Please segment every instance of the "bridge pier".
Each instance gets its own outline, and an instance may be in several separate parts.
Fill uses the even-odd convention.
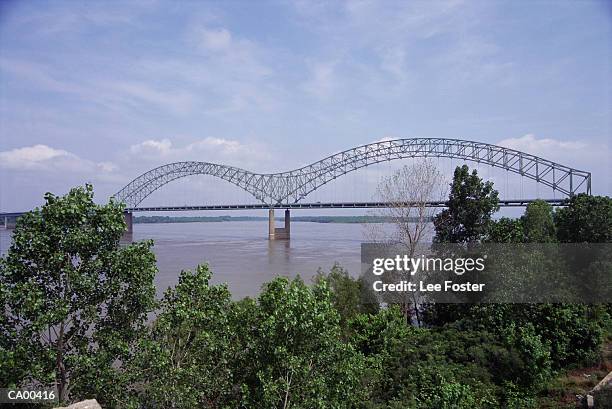
[[[17,216],[3,216],[2,221],[2,225],[6,230],[10,230],[15,229]]]
[[[127,211],[123,213],[125,222],[126,222],[126,234],[132,234],[133,232],[133,213],[131,212],[127,212]]]
[[[270,208],[269,211],[269,240],[290,240],[290,210],[288,209],[285,210],[284,221],[284,228],[279,228],[275,227],[274,209]]]

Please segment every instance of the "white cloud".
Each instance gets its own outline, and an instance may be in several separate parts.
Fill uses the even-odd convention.
[[[386,142],[394,140],[399,139],[398,137],[389,136],[385,136],[372,142],[373,143],[382,142]]]
[[[3,167],[15,169],[31,168],[35,168],[47,161],[62,156],[71,157],[75,156],[66,151],[52,148],[46,145],[39,144],[33,146],[13,149],[9,151],[0,152],[0,163]]]
[[[131,146],[130,151],[135,154],[164,155],[170,153],[172,148],[172,144],[170,140],[166,139],[160,140],[147,140],[137,144]]]
[[[612,150],[609,145],[587,142],[571,140],[563,140],[551,138],[538,138],[532,134],[527,134],[523,136],[515,138],[509,138],[499,141],[498,145],[525,152],[553,161],[560,163],[566,166],[593,173],[593,194],[609,194],[612,187],[610,181]]]
[[[115,92],[106,96],[113,100],[113,95],[126,102],[140,104],[144,103],[153,105],[163,109],[168,109],[175,113],[181,114],[189,112],[192,108],[196,97],[191,93],[184,90],[163,90],[157,89],[148,84],[135,81],[122,81],[120,82],[109,82],[101,88],[116,90]]]
[[[88,173],[95,175],[101,173],[111,173],[118,169],[118,166],[111,162],[103,162],[97,163],[80,157],[65,150],[53,148],[43,144],[39,144],[0,152],[0,167],[11,170],[20,171],[43,171],[47,172],[56,171],[66,171]]]
[[[232,36],[230,32],[225,28],[217,29],[213,29],[201,28],[199,31],[200,37],[201,35],[202,44],[205,48],[216,51],[221,50],[227,50],[231,46],[232,40]]]
[[[368,96],[386,98],[400,90],[410,90],[428,80],[431,89],[436,87],[458,89],[476,84],[488,84],[492,81],[505,85],[513,81],[514,77],[510,75],[514,67],[491,36],[481,34],[488,21],[489,6],[485,3],[470,4],[467,8],[462,0],[451,1],[382,3],[373,1],[353,1],[342,3],[340,8],[314,2],[299,2],[294,4],[301,23],[320,38],[323,43],[321,60],[337,59],[341,61],[336,73],[337,77],[350,84],[344,90],[363,90]]]
[[[509,148],[529,153],[540,156],[560,155],[564,156],[569,153],[574,153],[578,151],[593,149],[594,148],[583,142],[573,141],[565,141],[549,138],[544,138],[538,139],[532,134],[527,134],[521,137],[505,139],[499,142],[498,145]]]
[[[7,169],[20,170],[42,170],[47,169],[53,164],[78,163],[80,159],[75,155],[60,149],[55,149],[46,145],[40,144],[33,146],[18,148],[12,150],[0,152],[0,166]]]
[[[172,161],[195,160],[207,162],[213,162],[243,167],[250,166],[258,167],[271,157],[268,151],[262,144],[248,143],[243,143],[237,140],[213,137],[207,137],[183,146],[176,146],[168,139],[155,140],[151,139],[131,146],[129,150],[131,154],[129,161],[138,161],[138,159],[144,159],[148,161]]]
[[[221,153],[228,154],[234,154],[248,149],[246,146],[235,140],[231,140],[220,138],[207,137],[207,138],[189,145],[186,148],[187,151],[194,151],[211,149],[218,149]]]
[[[75,96],[85,103],[93,103],[112,110],[122,109],[127,110],[139,109],[151,107],[155,109],[178,114],[185,114],[191,111],[197,99],[196,95],[189,89],[160,88],[154,85],[154,81],[146,82],[127,79],[123,80],[111,80],[95,78],[86,80],[77,78],[66,79],[59,69],[50,65],[35,63],[13,59],[0,59],[0,70],[32,83],[41,88],[55,93]],[[130,73],[124,74],[129,77]]]
[[[97,166],[101,171],[106,172],[113,172],[119,168],[117,165],[111,162],[99,162],[97,165]]]

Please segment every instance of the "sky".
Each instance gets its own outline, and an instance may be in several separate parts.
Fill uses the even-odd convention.
[[[138,175],[157,166],[176,161],[194,160],[227,164],[259,172],[276,172],[296,168],[347,148],[387,138],[437,137],[466,139],[514,148],[593,173],[593,193],[612,196],[612,3],[608,1],[276,1],[177,2],[151,1],[1,1],[0,6],[0,211],[24,211],[40,205],[45,191],[63,194],[73,186],[91,182],[102,203]],[[157,205],[229,201],[256,202],[246,194],[209,177],[192,177],[156,192],[142,204]],[[313,199],[348,199],[341,195],[356,191],[365,175],[350,178]],[[481,170],[501,187],[505,176]],[[527,181],[531,194],[552,195]],[[449,173],[454,163],[440,165]],[[509,183],[518,189],[516,177]]]

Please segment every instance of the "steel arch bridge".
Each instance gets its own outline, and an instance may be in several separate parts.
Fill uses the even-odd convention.
[[[235,184],[250,193],[262,203],[270,206],[288,203],[296,203],[318,188],[347,173],[381,162],[408,158],[427,157],[438,157],[453,158],[482,163],[524,176],[563,194],[569,196],[582,192],[591,194],[591,173],[579,170],[527,153],[491,144],[464,140],[439,138],[412,138],[383,141],[367,144],[340,152],[298,169],[279,173],[256,173],[235,167],[207,162],[177,162],[164,165],[141,174],[113,196],[134,210],[147,197],[161,187],[177,179],[192,175],[211,175]]]

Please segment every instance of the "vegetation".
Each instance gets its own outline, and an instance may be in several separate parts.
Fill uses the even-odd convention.
[[[388,207],[373,210],[378,217],[389,221],[391,228],[382,228],[380,224],[372,224],[366,225],[366,232],[368,241],[398,245],[405,249],[406,254],[411,258],[419,251],[428,246],[431,239],[432,221],[437,210],[427,204],[431,201],[442,202],[445,192],[442,187],[443,177],[432,160],[424,158],[402,167],[380,181],[377,190],[377,200],[388,204]],[[414,322],[421,326],[419,305],[423,303],[423,297],[419,291],[397,295],[395,304],[399,306],[407,323]],[[411,278],[403,272],[397,271],[393,273],[397,282]]]
[[[498,192],[494,190],[492,182],[483,182],[474,169],[470,174],[467,164],[455,169],[447,204],[448,208],[436,215],[434,222],[436,233],[434,237],[434,242],[462,243],[479,241],[486,235],[491,224],[493,213],[499,209],[498,200]]]
[[[602,346],[611,339],[610,305],[562,304],[526,304],[426,305],[422,310],[426,326],[410,326],[399,306],[380,306],[368,298],[362,282],[337,265],[328,272],[320,271],[310,286],[299,279],[278,278],[265,285],[257,298],[233,301],[226,285],[210,285],[211,272],[206,264],[180,274],[178,285],[167,290],[161,300],[155,300],[153,282],[156,270],[151,241],[119,246],[119,239],[125,227],[121,206],[112,201],[102,206],[94,204],[91,186],[73,189],[64,198],[47,194],[45,206],[20,218],[8,254],[0,260],[0,295],[5,313],[0,319],[0,382],[4,385],[57,385],[63,403],[95,397],[106,407],[129,408],[361,408],[366,409],[511,408],[562,407],[560,388],[587,387],[575,381],[575,370],[582,367],[607,368],[609,355],[602,357]],[[436,240],[469,243],[480,241],[515,242],[552,242],[612,241],[612,198],[575,196],[566,208],[554,211],[544,202],[531,203],[522,218],[493,220],[491,216],[497,207],[497,195],[492,186],[464,167],[456,169],[449,199],[450,208],[436,219]]]
[[[149,241],[119,247],[119,240],[126,228],[121,205],[111,202],[104,206],[94,204],[92,186],[76,188],[62,198],[47,193],[44,206],[26,214],[18,220],[11,246],[6,257],[0,260],[0,293],[4,312],[0,324],[0,372],[2,385],[37,384],[56,384],[61,402],[75,396],[118,393],[125,381],[125,373],[117,363],[129,360],[134,345],[144,331],[147,314],[155,307],[153,279],[157,270]]]

